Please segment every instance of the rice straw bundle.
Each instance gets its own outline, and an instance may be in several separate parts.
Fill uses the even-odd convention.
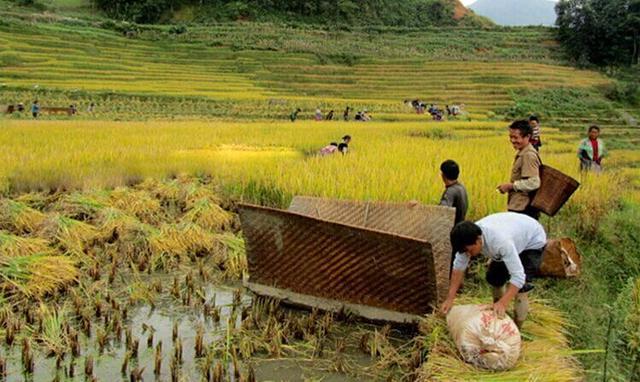
[[[110,195],[110,199],[112,206],[136,217],[145,223],[156,225],[163,221],[164,213],[159,201],[151,196],[147,192],[143,191],[124,188],[116,188]]]
[[[39,192],[32,192],[28,193],[22,194],[14,198],[15,201],[26,205],[32,208],[43,211],[52,201],[56,199],[57,195],[51,195],[47,193]]]
[[[214,252],[216,241],[216,237],[197,225],[190,223],[182,223],[177,225],[173,224],[165,224],[150,237],[150,245],[153,256],[153,264],[156,268],[159,263],[163,263],[167,260],[166,256],[175,257],[182,257],[191,255],[198,256],[205,256]]]
[[[203,198],[193,202],[189,202],[187,205],[191,204],[190,208],[184,216],[184,220],[198,225],[205,229],[212,231],[220,231],[229,225],[233,217],[230,213],[221,208],[218,204],[207,198]]]
[[[153,227],[146,225],[135,218],[115,208],[108,207],[100,211],[96,219],[96,224],[102,238],[108,242],[116,244],[117,254],[136,261],[140,256],[149,256],[151,253],[149,238],[154,231]]]
[[[2,199],[0,202],[0,228],[20,234],[33,233],[44,221],[47,216],[43,213],[30,207],[25,204],[7,199]]]
[[[162,182],[149,180],[141,183],[140,188],[151,193],[152,196],[160,200],[161,203],[166,206],[172,205],[177,206],[181,198],[181,188],[179,184],[176,180],[166,181]]]
[[[418,381],[546,381],[553,382],[578,381],[583,379],[582,372],[576,359],[571,355],[571,351],[566,338],[564,328],[567,324],[559,311],[539,301],[531,300],[531,312],[528,319],[524,324],[522,331],[524,339],[521,352],[521,356],[515,367],[509,371],[493,372],[480,369],[465,362],[459,354],[454,343],[448,334],[444,334],[435,338],[431,344],[428,360],[419,372]],[[447,333],[445,319],[433,316],[427,326],[429,331]]]
[[[49,241],[40,238],[22,237],[13,235],[5,231],[0,230],[0,256],[5,257],[27,256],[37,254],[51,254],[55,252],[49,245]]]
[[[71,254],[83,259],[85,252],[89,245],[99,237],[98,232],[93,226],[58,214],[53,214],[48,217],[37,232],[37,236],[44,238],[60,246]]]
[[[20,256],[11,258],[7,257],[0,257],[0,278],[3,282],[3,288],[13,288],[27,296],[40,297],[53,293],[70,284],[76,281],[78,277],[78,272],[73,260],[66,256],[53,256],[38,254],[27,256]]]
[[[107,195],[87,195],[82,193],[74,192],[60,198],[52,207],[53,211],[58,212],[68,217],[79,220],[84,221],[92,220],[100,210],[106,207]]]
[[[196,181],[193,181],[182,186],[182,193],[181,198],[184,202],[185,208],[190,209],[195,208],[197,204],[203,200],[207,200],[213,204],[219,204],[221,200],[220,199],[210,186],[205,186],[200,184]]]

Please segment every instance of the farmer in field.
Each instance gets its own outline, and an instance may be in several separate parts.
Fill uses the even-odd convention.
[[[40,112],[40,108],[38,100],[34,100],[33,104],[32,105],[31,110],[33,118],[38,118]]]
[[[533,115],[529,117],[529,125],[531,126],[532,130],[532,137],[530,141],[530,142],[537,152],[542,145],[542,144],[540,136],[541,131],[539,118],[537,116]]]
[[[509,135],[512,146],[517,150],[517,154],[513,163],[510,182],[497,186],[497,189],[501,194],[508,193],[508,210],[527,215],[537,220],[540,215],[540,211],[530,205],[533,197],[532,193],[540,187],[540,171],[541,161],[538,153],[530,143],[532,134],[532,130],[527,120],[519,120],[512,123],[509,128]]]
[[[321,108],[317,108],[315,112],[314,119],[317,121],[321,121],[323,119],[323,115],[321,110],[319,109]]]
[[[333,111],[335,110],[330,110],[330,112],[326,115],[325,120],[329,121],[333,120],[335,112]]]
[[[498,316],[502,317],[513,299],[515,299],[514,321],[520,328],[528,316],[528,292],[534,288],[530,283],[537,274],[541,265],[543,252],[546,242],[546,234],[541,224],[528,216],[511,212],[504,212],[487,216],[475,223],[466,221],[457,224],[450,233],[451,244],[456,253],[448,295],[441,308],[442,313],[447,314],[453,305],[457,292],[461,285],[470,259],[481,254],[490,259],[486,275],[487,282],[493,286],[493,309]]]
[[[349,116],[350,110],[351,110],[349,106],[348,105],[344,111],[343,116],[343,120],[345,121],[349,121],[350,117]]]
[[[453,207],[456,209],[455,220],[455,225],[465,220],[468,204],[468,198],[466,189],[458,180],[460,172],[458,164],[452,160],[445,160],[440,167],[442,180],[445,186],[445,190],[440,201],[440,205],[445,206]]]
[[[320,154],[321,156],[325,156],[333,154],[337,152],[338,150],[338,143],[336,142],[331,142],[331,143],[320,150]]]
[[[346,135],[342,137],[342,141],[338,146],[338,151],[342,153],[343,155],[348,153],[349,147],[350,146],[348,146],[351,140],[351,136],[350,135]]]
[[[468,204],[468,198],[466,189],[458,180],[460,172],[458,164],[452,160],[445,160],[440,166],[441,174],[441,178],[445,186],[445,190],[442,196],[439,204],[442,206],[452,207],[456,209],[454,224],[457,224],[465,220]],[[455,257],[455,252],[452,252],[450,268],[452,270]]]
[[[581,171],[587,171],[592,170],[599,173],[602,169],[601,161],[607,154],[607,150],[603,141],[599,138],[600,132],[600,128],[596,125],[591,125],[588,130],[588,137],[582,140],[578,149],[578,155],[580,159],[580,167]]]
[[[298,116],[298,114],[302,111],[300,110],[302,109],[298,108],[290,114],[290,118],[291,122],[295,122],[297,120]]]

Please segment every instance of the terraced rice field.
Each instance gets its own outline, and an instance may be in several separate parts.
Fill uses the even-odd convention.
[[[512,91],[567,87],[588,89],[610,82],[600,74],[550,63],[496,60],[501,56],[495,53],[487,59],[458,60],[450,47],[435,60],[427,54],[408,52],[409,57],[401,58],[371,50],[350,64],[327,62],[323,55],[342,42],[337,36],[325,36],[325,46],[318,53],[286,47],[269,51],[253,50],[247,42],[241,50],[226,46],[210,46],[209,36],[198,30],[193,33],[201,40],[185,41],[153,41],[127,38],[101,29],[41,24],[25,33],[17,33],[20,23],[0,25],[0,41],[4,48],[2,54],[5,63],[0,79],[4,87],[2,102],[7,103],[16,98],[24,102],[41,94],[44,102],[81,102],[81,112],[90,101],[98,99],[101,112],[113,114],[176,116],[233,116],[243,118],[284,118],[293,108],[300,107],[309,112],[316,108],[342,110],[348,105],[361,109],[367,108],[375,117],[385,120],[415,119],[402,100],[419,98],[428,103],[444,104],[464,104],[467,115],[475,119],[484,119],[513,102]],[[217,38],[228,38],[227,42],[243,41],[251,34],[236,36],[238,28],[215,27]],[[426,32],[422,40],[415,40],[416,46],[441,46],[448,36],[433,36]],[[263,37],[272,42],[294,37],[283,35],[287,30],[274,30]],[[136,98],[117,103],[110,98],[124,95],[143,96],[145,100],[136,110]],[[154,103],[179,103],[163,114]],[[523,32],[521,45],[535,42],[540,35],[529,36]],[[496,48],[524,49],[506,40]],[[48,91],[63,91],[63,95],[52,96]]]

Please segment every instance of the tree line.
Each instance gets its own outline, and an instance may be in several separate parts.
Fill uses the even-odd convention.
[[[414,27],[449,25],[455,25],[456,21],[453,18],[455,3],[451,0],[270,0],[110,0],[92,0],[94,4],[111,18],[142,23],[157,23],[182,6],[189,5],[197,7],[197,12],[209,20],[219,21],[243,19],[265,21],[298,21],[322,24],[379,25]]]
[[[640,56],[640,0],[562,0],[556,5],[558,33],[558,37],[568,53],[580,64],[593,64],[601,66],[612,65],[638,65]]]

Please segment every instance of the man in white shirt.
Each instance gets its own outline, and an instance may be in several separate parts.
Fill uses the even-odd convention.
[[[515,298],[515,322],[520,327],[528,314],[528,293],[533,287],[529,282],[536,276],[542,262],[542,256],[546,241],[546,234],[541,224],[529,216],[511,212],[490,215],[474,223],[467,221],[457,224],[451,232],[451,244],[456,253],[448,295],[440,310],[446,314],[451,309],[457,292],[463,280],[465,271],[471,258],[482,254],[491,260],[485,278],[494,288],[494,298],[493,309],[499,316],[503,316],[510,302]]]

